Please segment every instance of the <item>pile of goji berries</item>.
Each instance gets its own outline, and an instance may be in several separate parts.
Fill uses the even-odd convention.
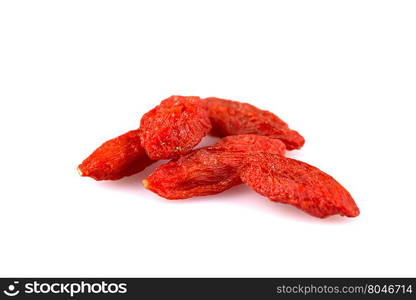
[[[198,196],[217,194],[239,184],[244,183],[260,194],[276,202],[291,204],[314,216],[322,218],[337,214],[349,217],[359,216],[359,210],[349,192],[332,177],[318,169],[303,162],[285,157],[286,150],[300,149],[306,140],[297,132],[289,128],[287,124],[271,112],[261,110],[250,104],[216,98],[201,98],[193,96],[170,96],[142,117],[139,129],[133,130],[104,143],[79,165],[78,170],[81,176],[88,176],[98,180],[115,180],[138,173],[157,160],[171,160],[156,169],[143,183],[146,188],[167,199],[183,199]],[[208,134],[223,138],[213,145],[197,149],[192,149]]]

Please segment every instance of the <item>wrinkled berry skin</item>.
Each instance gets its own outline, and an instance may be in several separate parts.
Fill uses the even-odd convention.
[[[279,139],[284,142],[288,150],[299,149],[304,145],[305,141],[303,137],[296,131],[290,129],[287,124],[271,112],[259,109],[252,105],[245,103],[217,98],[211,97],[205,99],[206,105],[212,125],[211,135],[222,137],[232,135],[254,134],[266,136]]]
[[[327,174],[316,168],[303,162],[277,155],[266,153],[255,153],[248,156],[239,172],[242,181],[260,194],[267,197],[273,201],[289,204],[299,208],[311,215],[316,217],[323,218],[337,214],[349,217],[355,217],[359,215],[359,209],[348,191],[343,187],[333,178]]]
[[[140,143],[140,134],[139,130],[133,130],[106,142],[98,148],[78,166],[78,171],[81,176],[86,176],[94,178],[96,180],[117,180],[126,176],[132,175],[141,171],[154,162],[146,154]]]
[[[284,155],[286,151],[286,147],[284,143],[278,139],[272,139],[268,137],[264,136],[254,135],[235,135],[229,136],[223,138],[210,147],[220,149],[227,151],[258,152],[258,151],[281,155]]]
[[[157,106],[142,117],[140,126],[141,132],[141,142],[149,157],[155,160],[177,158],[182,155],[189,153],[211,129],[211,124],[207,112],[203,103],[199,97],[191,96],[171,96],[163,101]]]
[[[285,151],[285,146],[280,140],[272,139],[262,136],[255,136],[243,135],[241,136],[231,136],[223,139],[211,146],[195,150],[188,154],[176,160],[171,161],[157,168],[148,178],[143,181],[145,187],[163,197],[169,199],[183,199],[198,196],[202,196],[220,193],[232,187],[241,183],[238,173],[238,169],[241,165],[248,152],[269,151],[272,153],[283,155]]]

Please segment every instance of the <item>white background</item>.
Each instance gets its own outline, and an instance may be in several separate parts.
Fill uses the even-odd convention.
[[[416,208],[415,186],[416,10],[415,1],[212,1],[2,1],[0,5],[0,121],[1,130],[0,167],[0,276],[416,276],[415,248]],[[93,150],[103,142],[138,126],[141,115],[172,94],[210,96],[246,101],[274,112],[307,138],[304,148],[289,155],[314,165],[331,174],[351,192],[361,210],[361,215],[354,219],[334,217],[323,220],[314,218],[294,208],[269,201],[242,185],[220,195],[170,202],[143,189],[141,182],[155,166],[138,175],[116,182],[99,182],[77,176],[76,167]]]

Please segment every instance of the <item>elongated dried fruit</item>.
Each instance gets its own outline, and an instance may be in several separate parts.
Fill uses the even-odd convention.
[[[231,151],[254,152],[258,152],[258,151],[281,155],[284,155],[286,151],[286,148],[284,143],[278,139],[272,139],[268,137],[264,136],[254,135],[235,135],[231,136],[228,136],[221,139],[210,147]]]
[[[304,145],[305,141],[303,137],[296,131],[290,129],[287,124],[271,112],[261,110],[254,106],[246,103],[211,97],[205,99],[207,108],[212,126],[211,134],[221,137],[232,135],[254,134],[266,136],[279,139],[284,142],[288,150],[299,149]]]
[[[116,180],[126,176],[132,175],[141,171],[154,162],[154,161],[149,158],[140,144],[140,134],[139,130],[132,130],[120,136],[110,140],[104,143],[79,165],[78,170],[81,176],[86,176],[94,178],[96,180]]]
[[[289,204],[299,208],[312,215],[321,218],[337,214],[350,217],[355,217],[359,215],[359,210],[349,192],[332,177],[317,168],[300,161],[273,154],[265,153],[257,153],[248,155],[243,166],[239,171],[242,181],[260,194],[267,197],[273,201]]]
[[[171,161],[157,168],[148,178],[143,181],[145,187],[163,197],[169,199],[183,199],[198,196],[210,195],[219,193],[241,183],[238,170],[247,154],[252,152],[263,151],[268,151],[271,153],[283,155],[285,151],[285,146],[280,140],[267,138],[263,136],[247,135],[227,137],[211,146],[195,150],[188,154],[176,160]]]
[[[204,104],[199,97],[189,96],[172,96],[164,100],[156,107],[147,113],[142,117],[140,126],[142,139],[141,142],[148,155],[152,159],[164,159],[177,158],[182,155],[189,153],[211,129],[211,124],[206,110]]]

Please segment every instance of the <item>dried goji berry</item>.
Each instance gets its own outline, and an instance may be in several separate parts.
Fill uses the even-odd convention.
[[[262,136],[251,136],[244,135],[238,136],[226,137],[215,144],[211,146],[195,150],[190,153],[175,160],[169,162],[157,168],[148,178],[143,181],[144,187],[167,199],[180,199],[215,194],[219,193],[241,183],[238,173],[238,169],[241,165],[247,153],[261,151],[268,151],[275,154],[284,154],[285,150],[284,144],[280,140],[272,139]]]
[[[252,135],[238,135],[228,136],[221,139],[210,147],[215,148],[221,148],[224,150],[233,151],[258,152],[258,151],[281,155],[284,155],[286,151],[286,148],[284,143],[278,139],[272,139],[266,136]]]
[[[301,148],[304,144],[305,140],[298,132],[290,129],[287,124],[271,112],[261,110],[254,106],[249,104],[235,101],[222,99],[212,97],[205,100],[212,126],[211,134],[217,136],[222,137],[230,135],[253,134],[267,136],[273,138],[278,138],[284,142],[288,150],[297,149]]]
[[[116,180],[126,176],[132,175],[141,171],[154,162],[146,154],[140,143],[140,134],[139,130],[132,130],[120,136],[110,140],[104,143],[79,165],[78,170],[81,176],[88,176],[93,178],[96,180]]]
[[[163,159],[176,158],[190,152],[210,130],[211,126],[208,114],[203,103],[199,97],[191,96],[172,96],[164,100],[157,106],[142,117],[140,126],[142,139],[141,142],[149,157],[153,159]]]
[[[277,155],[266,153],[255,153],[247,156],[242,168],[239,171],[242,181],[260,194],[267,197],[273,201],[289,204],[297,207],[314,216],[321,218],[337,214],[350,217],[354,217],[359,215],[359,209],[348,191],[333,178],[317,168],[303,162]]]

